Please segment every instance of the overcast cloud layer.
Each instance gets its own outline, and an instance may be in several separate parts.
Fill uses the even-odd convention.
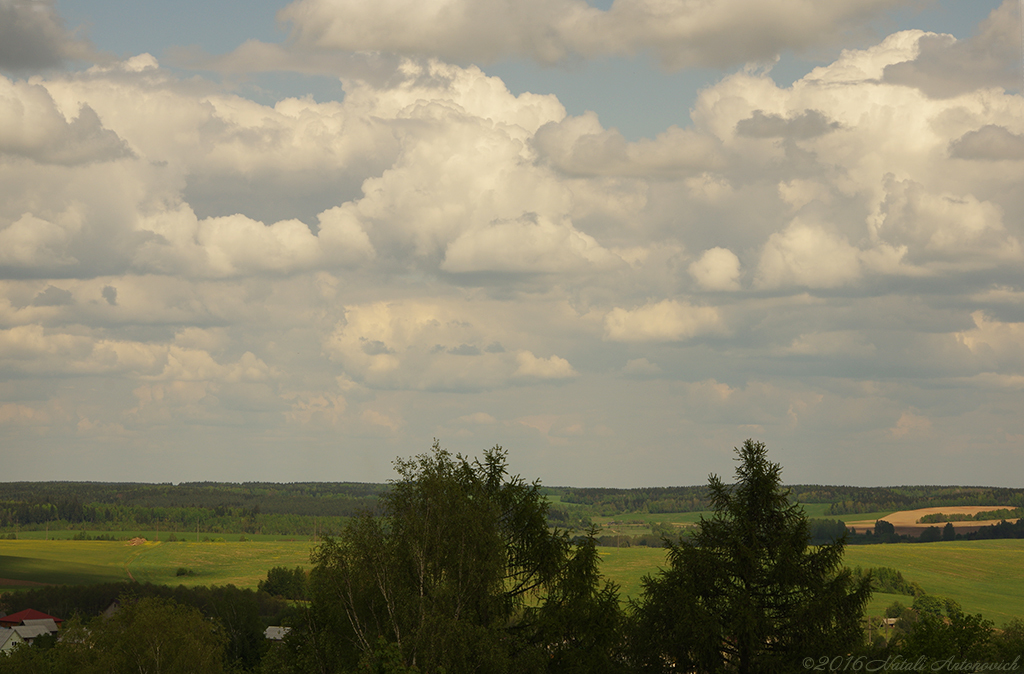
[[[777,53],[840,44],[861,22],[902,4],[891,0],[656,2],[618,0],[605,12],[581,2],[366,2],[298,0],[280,10],[291,36],[278,46],[253,41],[207,62],[225,69],[340,71],[345,94],[339,102],[290,97],[268,106],[240,96],[217,80],[168,69],[149,53],[111,60],[62,22],[51,3],[0,0],[0,424],[5,480],[385,480],[393,457],[424,451],[433,439],[471,454],[497,443],[510,448],[514,469],[549,484],[628,486],[701,483],[711,471],[732,475],[731,448],[749,437],[765,440],[791,483],[1024,485],[1024,100],[1021,96],[1017,2],[1008,1],[961,38],[906,29],[847,50],[786,88],[776,84],[767,66]],[[653,138],[629,141],[593,113],[569,116],[556,95],[514,94],[477,65],[515,56],[549,63],[646,52],[667,68],[728,66],[718,81],[697,94],[688,118]]]

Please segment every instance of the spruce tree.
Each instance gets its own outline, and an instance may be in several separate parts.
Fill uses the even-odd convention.
[[[668,568],[644,579],[642,599],[635,607],[635,660],[643,671],[769,673],[803,671],[803,658],[821,659],[849,654],[862,640],[861,616],[870,594],[870,575],[856,581],[841,564],[845,537],[825,545],[811,548],[808,521],[799,505],[790,502],[788,490],[781,488],[781,466],[768,460],[765,444],[748,439],[738,451],[737,483],[728,486],[715,474],[708,478],[714,515],[708,519],[702,518],[696,534],[675,544],[668,542]]]

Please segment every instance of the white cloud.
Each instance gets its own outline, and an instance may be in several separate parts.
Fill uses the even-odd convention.
[[[104,127],[97,114],[87,103],[74,111],[73,119],[67,120],[45,87],[21,81],[13,81],[0,76],[0,153],[24,157],[45,164],[75,165],[115,160],[132,154],[125,142],[112,131]]]
[[[390,468],[373,457],[407,453],[432,432],[464,452],[495,440],[524,452],[559,447],[535,460],[574,479],[652,481],[670,472],[699,482],[713,465],[694,470],[693,452],[717,456],[746,436],[764,437],[806,458],[828,437],[838,448],[899,447],[909,454],[988,442],[995,465],[1013,465],[1024,427],[1007,409],[1021,407],[1020,267],[1022,98],[958,74],[955,95],[936,94],[923,79],[895,81],[896,65],[932,63],[960,43],[911,31],[854,50],[783,88],[754,66],[710,83],[698,93],[690,115],[654,137],[630,142],[591,113],[569,116],[555,95],[512,94],[502,81],[476,68],[375,54],[340,55],[304,39],[272,48],[252,44],[221,61],[259,55],[258,67],[340,73],[346,96],[337,102],[295,97],[264,105],[226,90],[255,91],[255,84],[178,77],[147,54],[81,71],[0,82],[0,415],[10,444],[50,465],[73,443],[124,467],[134,455],[179,472],[178,446],[222,449],[240,441],[256,457],[285,433],[301,437],[306,459],[287,462],[288,478],[308,479],[301,466],[383,480]],[[598,51],[626,53],[644,41],[671,63],[718,58],[749,37],[752,51],[778,40],[777,22],[755,37],[743,27],[784,5],[718,2],[699,18],[677,4],[658,25],[635,18],[665,7],[625,2],[584,14],[621,20]],[[815,20],[861,10],[848,3],[791,4],[808,18],[791,20],[792,45]],[[530,53],[535,16],[525,13],[491,49]],[[383,36],[428,44],[451,27],[426,26],[423,35]],[[716,11],[739,7],[748,13],[709,29]],[[980,60],[993,53],[976,40],[960,57]],[[351,7],[376,16],[387,5]],[[581,39],[572,25],[554,37]],[[565,41],[570,55],[590,43]],[[468,15],[461,30],[484,20]],[[451,50],[480,47],[448,41]]]
[[[339,323],[324,343],[325,352],[353,378],[373,388],[425,390],[481,390],[507,386],[517,379],[534,380],[557,379],[576,376],[569,362],[556,355],[541,359],[526,349],[514,349],[507,323],[509,317],[501,317],[499,307],[401,301],[345,307],[345,323]]]
[[[516,357],[518,366],[514,374],[515,377],[545,380],[563,379],[577,376],[578,374],[567,360],[554,355],[547,358],[541,358],[528,351],[520,351]]]
[[[627,375],[638,376],[655,376],[663,373],[662,368],[655,364],[650,362],[647,358],[630,359],[622,369],[622,372]]]
[[[758,287],[769,288],[791,285],[815,288],[831,288],[854,282],[861,277],[860,252],[843,238],[831,234],[819,225],[794,220],[783,232],[772,234],[762,251],[755,283]]]
[[[471,414],[461,416],[454,421],[465,424],[480,425],[490,425],[496,423],[496,419],[490,414],[483,412],[476,412]]]
[[[284,414],[286,421],[305,425],[314,424],[330,426],[336,426],[343,420],[347,409],[347,402],[344,397],[331,392],[304,392],[284,396],[290,400],[290,407]]]
[[[1014,0],[1005,0],[978,28],[975,34],[965,40],[957,40],[950,35],[921,35],[919,42],[919,51],[913,58],[887,66],[884,71],[884,81],[917,87],[931,97],[952,97],[984,87],[1014,88],[1020,85],[1020,54],[1019,3]]]
[[[976,311],[971,314],[975,327],[955,334],[956,339],[965,346],[982,362],[985,369],[1003,374],[1016,373],[1024,373],[1024,323],[1018,322],[1013,323],[994,320],[981,311]]]
[[[850,356],[857,358],[871,358],[877,356],[877,348],[866,340],[866,336],[856,331],[846,330],[842,331],[818,332],[802,334],[793,341],[788,350],[791,354],[805,356],[821,356],[825,357]]]
[[[932,421],[927,417],[908,411],[902,413],[895,426],[889,429],[892,436],[898,438],[912,437],[918,435],[928,435],[932,427]]]
[[[616,0],[606,12],[578,0],[482,0],[444,0],[416,3],[388,0],[370,5],[350,0],[297,0],[279,12],[279,19],[291,24],[291,40],[301,47],[320,50],[373,51],[437,57],[458,62],[491,62],[509,56],[523,56],[550,64],[581,56],[631,55],[645,51],[653,52],[665,67],[674,69],[689,66],[726,66],[757,60],[769,60],[784,49],[798,50],[831,44],[851,21],[862,20],[897,4],[892,0],[865,0],[856,4],[834,0],[791,0],[767,3],[748,0],[717,0],[701,3],[654,2],[639,0]]]
[[[318,262],[319,252],[316,240],[306,225],[296,220],[284,221],[267,226],[241,215],[205,219],[200,223],[196,243],[204,249],[210,268],[219,274],[230,275],[242,272],[267,271],[285,272],[313,266]]]
[[[393,432],[397,432],[403,424],[402,419],[397,419],[390,415],[371,409],[365,409],[360,416],[365,423],[375,426],[386,428]]]
[[[740,289],[741,264],[738,258],[733,252],[725,248],[715,247],[705,251],[700,258],[689,266],[689,273],[703,289],[728,291]]]
[[[717,309],[713,307],[701,307],[674,300],[664,300],[657,303],[650,303],[633,310],[615,308],[605,316],[605,333],[608,340],[624,342],[666,342],[681,341],[705,334],[720,334],[725,332],[725,327]]]
[[[534,144],[542,155],[561,171],[572,175],[595,176],[607,175],[650,176],[691,175],[698,172],[722,167],[724,163],[719,145],[714,138],[674,126],[652,139],[627,142],[617,129],[603,129],[595,113],[588,112],[578,117],[570,117],[544,125],[535,133]]]
[[[64,224],[56,224],[36,217],[30,213],[24,213],[19,219],[0,230],[0,265],[13,267],[42,269],[66,267],[77,264],[78,260],[71,254],[70,244],[79,227],[77,222],[68,222]]]
[[[797,178],[790,181],[780,182],[778,188],[780,198],[790,206],[792,210],[798,210],[810,203],[817,201],[828,205],[832,200],[830,187],[818,181]]]
[[[950,143],[950,156],[955,158],[993,161],[1004,160],[1024,160],[1024,135],[1016,134],[1001,125],[988,124],[975,131],[970,131]]]
[[[0,367],[19,372],[43,375],[99,375],[124,376],[135,379],[190,381],[214,381],[230,383],[245,381],[263,381],[276,375],[273,369],[250,352],[245,352],[235,363],[221,363],[205,350],[174,345],[112,339],[65,332],[48,332],[38,325],[23,325],[0,331]]]
[[[898,181],[890,174],[885,177],[886,197],[872,223],[875,235],[886,242],[907,246],[910,260],[924,262],[932,260],[945,261],[958,261],[971,267],[1021,259],[1021,250],[1019,240],[1007,232],[1003,222],[1002,209],[994,203],[980,200],[972,194],[957,195],[929,193],[922,185],[910,180]]]
[[[566,272],[591,266],[598,268],[615,265],[616,258],[588,235],[577,230],[568,222],[556,224],[545,218],[525,217],[513,222],[496,222],[464,232],[447,246],[441,269],[454,273],[487,271],[549,273]]]

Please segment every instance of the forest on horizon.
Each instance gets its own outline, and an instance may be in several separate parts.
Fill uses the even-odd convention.
[[[364,512],[379,513],[379,497],[390,489],[388,483],[321,482],[285,483],[253,482],[240,483],[194,482],[172,484],[79,482],[0,482],[0,533],[49,529],[116,531],[144,528],[178,532],[302,535],[339,531],[347,520]],[[803,504],[828,504],[823,517],[945,506],[999,505],[1014,508],[1024,507],[1024,489],[964,486],[859,487],[820,485],[788,485],[791,501]],[[539,487],[550,503],[548,518],[550,526],[580,530],[590,527],[592,518],[639,514],[704,512],[710,508],[709,492],[706,486],[617,488]]]

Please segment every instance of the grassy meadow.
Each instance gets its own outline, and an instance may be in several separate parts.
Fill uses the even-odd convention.
[[[0,545],[0,590],[17,588],[4,580],[60,584],[82,584],[130,580],[157,584],[194,586],[234,584],[239,587],[255,589],[258,582],[266,577],[267,570],[274,566],[309,567],[310,541],[185,542],[147,542],[134,546],[125,541],[25,540],[1,540]],[[177,576],[178,568],[190,570],[190,575]]]
[[[1,540],[0,545],[0,589],[6,589],[11,586],[7,580],[55,584],[88,584],[127,580],[127,567],[143,552],[142,546],[130,546],[122,542],[42,540]]]
[[[890,567],[901,571],[908,581],[917,582],[928,594],[954,599],[969,613],[980,613],[998,626],[1015,617],[1024,618],[1024,540],[978,541],[850,546],[846,550],[844,562],[849,567]],[[641,590],[641,577],[665,565],[665,551],[652,548],[606,548],[600,548],[601,569],[606,576],[620,584],[622,597],[638,597]],[[913,597],[877,593],[873,596],[868,607],[868,615],[881,615],[895,600],[909,606],[913,601]]]
[[[133,546],[124,541],[24,540],[0,540],[0,579],[61,584],[82,584],[128,580],[130,574],[136,581],[172,585],[232,585],[253,590],[271,566],[308,567],[311,541],[237,541],[237,537],[225,542],[148,542]],[[847,566],[898,568],[909,581],[918,582],[929,594],[956,599],[969,613],[980,613],[1000,626],[1012,617],[1024,617],[1024,540],[980,541],[848,546],[844,561]],[[622,598],[639,597],[642,577],[665,565],[664,549],[641,547],[615,548],[599,547],[602,573],[620,585]],[[894,600],[909,605],[911,597],[879,594],[870,601],[869,615],[880,615]],[[0,590],[23,588],[23,583],[10,584],[0,580]],[[177,576],[179,567],[191,571],[189,575]]]
[[[927,593],[957,600],[968,613],[981,613],[998,626],[1015,617],[1024,618],[1024,540],[988,540],[984,541],[956,541],[919,544],[903,543],[899,544],[851,546],[846,549],[844,561],[847,566],[876,567],[885,566],[898,569],[908,581],[917,582]],[[897,600],[908,606],[913,601],[910,597],[880,595],[872,599],[871,613],[881,613],[886,606]]]
[[[111,531],[71,529],[53,529],[49,530],[19,531],[16,535],[18,540],[73,540],[75,536],[84,533],[90,537],[107,536],[117,539],[145,538],[150,541],[167,541],[172,534],[179,542],[200,542],[212,540],[218,542],[261,541],[307,541],[311,539],[307,536],[290,536],[266,534],[213,533],[189,531],[147,530],[140,529]]]

